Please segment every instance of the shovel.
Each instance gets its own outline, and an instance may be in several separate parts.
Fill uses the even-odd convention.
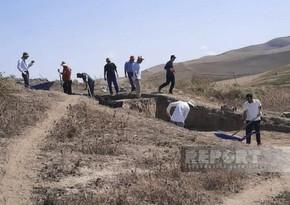
[[[242,130],[249,125],[255,120],[260,116],[258,116],[246,124],[240,129],[231,135],[232,136],[233,136],[238,133]]]
[[[91,91],[89,86],[88,82],[86,82],[88,90],[90,97],[92,97]]]
[[[258,116],[246,124],[240,129],[231,135],[226,134],[219,132],[215,132],[214,135],[220,138],[225,139],[236,141],[242,141],[254,134],[257,132],[253,132],[249,133],[245,136],[241,138],[242,137],[239,137],[233,136],[242,130],[250,124],[260,116]]]

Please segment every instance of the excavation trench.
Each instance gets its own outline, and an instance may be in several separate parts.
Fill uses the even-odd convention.
[[[188,116],[185,123],[185,128],[192,130],[203,131],[215,131],[219,130],[226,131],[232,131],[239,130],[243,126],[243,122],[241,114],[236,112],[230,112],[202,106],[196,106],[191,108]],[[96,96],[100,104],[112,107],[113,108],[122,108],[137,111],[149,117],[154,117],[166,121],[170,121],[169,117],[166,114],[166,109],[169,103],[177,100],[167,96],[150,94],[144,94],[141,99],[135,99],[134,96],[127,95],[111,96]],[[286,133],[290,133],[290,121],[282,118],[275,117],[262,117],[261,130],[282,132]]]

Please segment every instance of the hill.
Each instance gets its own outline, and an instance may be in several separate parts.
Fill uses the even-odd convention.
[[[275,85],[285,87],[290,87],[290,65],[288,65],[277,68],[258,74],[251,76],[247,76],[234,79],[226,80],[218,82],[220,84],[230,84],[237,83],[241,85]]]
[[[0,101],[0,204],[6,205],[25,204],[59,204],[66,205],[117,204],[121,205],[138,204],[142,205],[157,204],[255,204],[257,200],[266,205],[283,201],[288,201],[290,190],[290,173],[254,173],[218,171],[183,172],[180,168],[180,150],[182,146],[207,147],[218,147],[228,148],[232,146],[242,149],[250,148],[247,144],[224,140],[214,137],[212,131],[200,131],[181,128],[153,115],[149,115],[144,111],[150,106],[145,104],[146,99],[127,99],[131,105],[122,108],[114,109],[100,105],[93,99],[77,94],[68,96],[58,91],[40,91],[24,89],[8,78],[0,78],[0,91],[7,93]],[[203,121],[207,120],[207,125],[223,122],[232,115],[205,108],[197,105],[192,111],[198,111],[194,118]],[[289,146],[289,132],[277,132],[268,129],[263,131],[263,146],[267,147],[274,146],[280,147]],[[152,105],[160,110],[160,102]],[[217,114],[221,115],[221,119],[214,118]],[[164,102],[168,103],[166,98],[163,94]],[[241,117],[237,112],[236,117]]]
[[[226,52],[219,55],[211,56],[207,56],[199,59],[177,63],[175,64],[176,72],[176,78],[179,80],[191,80],[192,76],[212,79],[216,81],[234,78],[235,77],[249,76],[264,72],[275,68],[290,64],[290,37],[283,37],[271,40],[263,44],[255,45],[250,46]],[[159,82],[164,80],[165,73],[163,69],[164,65],[159,65],[143,71],[144,80],[154,83]]]

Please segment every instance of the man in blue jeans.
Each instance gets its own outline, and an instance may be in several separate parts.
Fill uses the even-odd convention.
[[[131,92],[132,92],[136,90],[136,86],[134,82],[133,75],[134,77],[133,72],[133,67],[135,59],[134,56],[130,56],[130,60],[129,61],[125,63],[124,68],[125,75],[126,79],[128,75],[128,77],[131,85]]]
[[[116,75],[117,75],[118,78],[117,66],[108,58],[106,60],[107,64],[104,67],[104,80],[108,82],[108,84],[109,90],[111,95],[113,95],[112,84],[113,83],[115,88],[116,94],[117,95],[119,91]]]

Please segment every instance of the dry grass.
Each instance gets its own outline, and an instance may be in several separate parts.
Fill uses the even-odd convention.
[[[32,95],[39,95],[35,93],[28,94],[24,93],[20,94],[21,89],[17,86],[13,80],[9,78],[0,78],[0,131],[5,132],[5,137],[9,137],[18,134],[26,127],[30,125],[33,125],[44,117],[44,112],[49,106],[44,98],[36,98]]]
[[[152,204],[169,205],[186,204],[190,205],[197,204],[214,204],[221,203],[221,199],[219,193],[225,192],[238,192],[245,181],[244,174],[216,173],[182,173],[178,167],[166,168],[160,169],[145,173],[133,171],[127,174],[118,174],[114,182],[108,183],[99,181],[94,190],[83,190],[77,194],[60,195],[55,198],[54,204],[59,205],[77,205],[81,204],[86,205],[100,204],[109,205],[119,205]],[[58,195],[51,192],[48,192],[50,197],[52,195],[56,196]],[[213,191],[217,191],[217,193],[213,195]]]
[[[4,98],[12,94],[20,91],[20,88],[16,85],[14,80],[12,78],[6,77],[2,77],[0,74],[0,95],[1,99],[2,97]]]
[[[280,193],[278,196],[274,197],[270,200],[265,201],[260,204],[263,205],[289,205],[290,197],[290,193],[289,191],[285,191],[285,192]]]
[[[290,88],[281,86],[271,85],[262,85],[254,87],[250,86],[241,86],[237,84],[230,85],[222,84],[217,84],[207,79],[198,79],[194,78],[189,82],[185,82],[177,81],[177,88],[183,90],[187,93],[196,94],[194,95],[203,96],[209,98],[213,98],[218,102],[222,104],[226,104],[237,107],[241,107],[245,101],[245,95],[248,93],[253,93],[255,98],[259,99],[263,105],[263,109],[270,111],[284,112],[290,110]]]
[[[69,107],[69,115],[56,125],[44,147],[46,163],[40,174],[45,184],[51,182],[58,182],[68,177],[78,177],[83,176],[81,172],[83,168],[89,169],[96,173],[100,172],[106,173],[106,167],[111,170],[115,167],[114,174],[110,173],[99,177],[81,185],[71,185],[78,190],[73,192],[67,191],[71,188],[58,188],[42,187],[40,192],[36,190],[38,204],[45,204],[50,203],[58,205],[70,204],[71,205],[114,204],[118,205],[149,204],[215,204],[221,201],[221,195],[213,193],[238,192],[247,179],[244,174],[220,173],[181,173],[179,161],[180,157],[179,148],[181,144],[187,144],[192,138],[192,131],[188,137],[187,131],[181,132],[177,129],[175,134],[171,129],[148,123],[142,115],[139,120],[129,118],[133,113],[124,114],[111,112],[101,112],[85,104]],[[138,132],[134,131],[138,128]]]
[[[263,105],[263,109],[272,111],[285,112],[290,110],[290,88],[283,87],[269,86],[265,86],[261,88],[261,93],[260,97],[262,105]]]

